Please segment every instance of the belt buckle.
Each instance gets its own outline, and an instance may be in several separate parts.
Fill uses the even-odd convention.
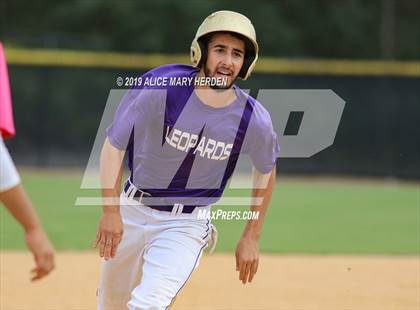
[[[138,198],[134,195],[133,199],[134,198],[140,203],[142,203],[143,198],[145,195],[150,197],[151,195],[151,194],[144,191],[136,188],[136,191],[141,193],[139,197]]]

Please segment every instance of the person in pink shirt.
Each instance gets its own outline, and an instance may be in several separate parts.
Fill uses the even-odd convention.
[[[4,204],[6,208],[22,226],[25,232],[25,240],[28,247],[33,254],[36,266],[32,271],[32,281],[40,279],[47,275],[54,267],[54,249],[44,230],[33,206],[21,183],[19,175],[3,140],[14,136],[15,132],[12,109],[10,90],[6,62],[2,43],[0,41],[0,201]]]

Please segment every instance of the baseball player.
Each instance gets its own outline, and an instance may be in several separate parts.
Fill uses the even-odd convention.
[[[25,240],[28,247],[33,254],[36,266],[32,271],[32,281],[38,280],[44,277],[54,269],[54,250],[39,220],[35,210],[20,181],[19,175],[6,146],[3,139],[14,137],[15,132],[9,83],[6,62],[2,44],[0,41],[0,201],[4,204],[6,208],[22,226],[25,232]]]
[[[143,82],[159,78],[169,84],[144,84],[128,91],[121,101],[112,123],[107,129],[107,137],[101,153],[100,169],[104,207],[93,246],[99,245],[100,256],[105,259],[102,269],[98,295],[98,309],[167,309],[172,303],[198,265],[203,251],[214,238],[215,231],[208,218],[199,218],[199,212],[209,212],[211,207],[221,196],[226,185],[233,173],[240,153],[248,154],[254,166],[253,181],[253,196],[262,198],[262,204],[251,205],[251,210],[259,210],[259,219],[248,221],[236,248],[236,268],[243,283],[251,282],[258,268],[258,240],[275,181],[275,164],[280,150],[269,114],[260,103],[240,89],[234,82],[238,77],[245,80],[251,74],[258,57],[258,46],[254,28],[249,19],[241,14],[230,11],[218,11],[206,18],[199,28],[191,46],[191,65],[166,65],[153,69],[141,77]],[[122,164],[124,153],[128,152],[128,162],[131,175],[125,182],[121,194]],[[214,84],[214,80],[224,82]]]

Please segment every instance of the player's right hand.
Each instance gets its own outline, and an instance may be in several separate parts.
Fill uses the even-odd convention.
[[[33,253],[36,266],[32,270],[32,276],[31,281],[35,281],[40,279],[44,277],[51,272],[54,268],[54,249],[52,245],[44,231],[40,228],[36,228],[25,232],[25,240],[29,249]]]
[[[96,238],[93,243],[93,247],[96,248],[99,243],[99,252],[100,256],[107,260],[116,256],[117,248],[122,239],[123,233],[123,226],[120,213],[118,209],[118,212],[104,212],[99,222]]]

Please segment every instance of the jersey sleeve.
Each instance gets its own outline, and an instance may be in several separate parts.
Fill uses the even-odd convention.
[[[265,174],[271,171],[275,166],[277,157],[279,157],[280,148],[277,135],[273,128],[272,122],[269,114],[266,110],[262,111],[257,110],[255,114],[251,119],[245,139],[245,152],[249,155],[253,165],[259,172]]]
[[[134,131],[136,135],[136,139],[142,135],[150,123],[153,113],[154,95],[155,91],[150,89],[144,88],[146,89],[130,89],[123,97],[117,109],[112,123],[106,130],[107,135],[110,142],[113,146],[120,150],[126,150],[127,146]]]

